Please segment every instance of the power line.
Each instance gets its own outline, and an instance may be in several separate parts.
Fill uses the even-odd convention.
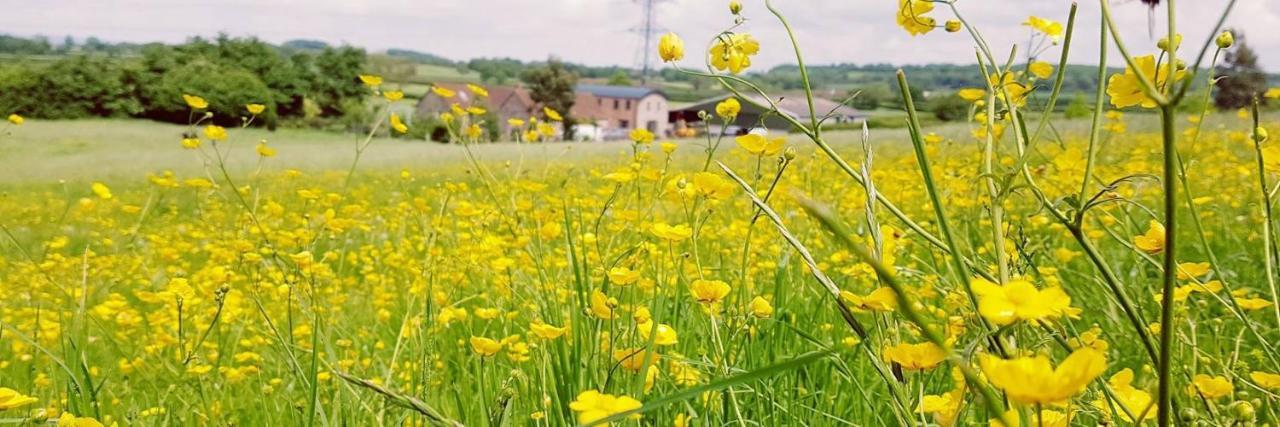
[[[636,55],[641,58],[640,69],[641,67],[641,84],[647,84],[649,78],[652,71],[651,63],[652,59],[654,38],[656,33],[662,31],[656,22],[655,13],[655,6],[660,3],[665,2],[670,0],[634,0],[642,6],[642,20],[640,25],[631,30],[640,34],[641,40],[640,46],[642,50]]]

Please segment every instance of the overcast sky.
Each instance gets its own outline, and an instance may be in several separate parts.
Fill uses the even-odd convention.
[[[639,65],[640,36],[631,30],[641,24],[641,6],[634,0],[205,0],[70,0],[6,1],[0,19],[0,32],[22,35],[97,37],[107,41],[178,42],[195,35],[213,36],[221,31],[236,36],[256,36],[273,43],[302,38],[355,45],[376,51],[394,47],[418,50],[456,59],[480,57],[512,57],[533,61],[551,56],[593,65]],[[973,48],[969,37],[938,31],[912,38],[894,24],[895,0],[775,0],[797,31],[809,63],[973,63]],[[1012,44],[1025,44],[1030,30],[1018,24],[1032,14],[1065,22],[1070,4],[1068,0],[959,0],[962,13],[985,34],[997,56],[1004,57]],[[665,0],[656,5],[656,20],[664,30],[676,32],[688,41],[689,52],[700,50],[709,38],[732,23],[724,0]],[[1266,70],[1280,73],[1280,0],[1239,0],[1228,25],[1244,31]],[[744,28],[760,39],[763,47],[755,62],[757,68],[795,62],[778,23],[764,8],[763,0],[742,0],[749,20]],[[1162,32],[1163,14],[1153,20],[1138,0],[1112,0],[1128,45],[1136,53],[1155,51],[1149,25]],[[1198,49],[1227,0],[1183,0],[1177,3],[1182,17],[1179,30],[1187,36],[1186,55]],[[1077,41],[1071,62],[1087,63],[1097,57],[1099,8],[1094,0],[1081,0]],[[939,6],[933,14],[940,22],[950,17],[950,12]],[[686,65],[701,65],[699,55],[690,55]]]

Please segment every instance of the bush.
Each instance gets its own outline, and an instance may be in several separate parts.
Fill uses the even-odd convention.
[[[1066,118],[1071,119],[1090,117],[1092,109],[1083,95],[1077,94],[1072,99],[1071,103],[1066,108],[1064,114]]]
[[[268,110],[259,118],[269,124],[276,121],[275,105],[271,91],[258,77],[248,71],[238,68],[229,67],[203,60],[199,60],[178,67],[165,73],[157,84],[145,88],[143,96],[147,108],[144,117],[174,122],[185,123],[189,118],[190,110],[183,100],[182,94],[198,95],[206,99],[210,105],[208,111],[214,113],[214,122],[224,125],[240,125],[243,117],[247,117],[245,105],[251,103],[265,104]]]
[[[953,93],[948,94],[935,98],[929,102],[927,108],[932,111],[935,117],[942,121],[949,121],[966,120],[970,113],[970,104]]]
[[[136,97],[138,79],[136,70],[127,69],[118,62],[100,58],[77,56],[42,66],[23,64],[7,67],[0,71],[0,111],[14,111],[34,118],[53,119],[68,119],[92,117],[115,117],[137,114],[143,110]]]

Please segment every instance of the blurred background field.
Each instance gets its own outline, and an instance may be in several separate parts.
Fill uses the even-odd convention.
[[[98,180],[140,181],[148,174],[169,170],[183,176],[204,173],[204,165],[199,156],[181,149],[179,140],[189,127],[150,121],[125,119],[86,119],[58,121],[31,120],[0,142],[0,188],[17,185]],[[274,132],[250,128],[236,134],[230,144],[230,167],[241,172],[257,168],[258,157],[252,147],[263,138],[280,153],[265,166],[270,170],[296,169],[311,172],[346,169],[350,164],[359,135],[307,129],[280,129]],[[462,171],[466,163],[465,153],[460,146],[399,138],[380,137],[361,160],[360,170],[398,171],[402,169]],[[502,142],[472,146],[482,159],[495,162],[524,160],[535,164],[548,159],[588,167],[630,152],[629,144],[613,142],[519,144]],[[871,141],[880,150],[910,150],[906,129],[872,127],[870,131]],[[926,129],[948,139],[970,143],[973,124],[961,123],[933,123]],[[860,131],[839,130],[826,133],[827,139],[841,150],[850,153],[859,152]],[[1065,137],[1079,137],[1087,134],[1088,120],[1055,121],[1055,130]],[[1141,133],[1155,130],[1155,115],[1132,114],[1128,120],[1130,131]],[[1206,129],[1229,125],[1239,127],[1244,123],[1233,113],[1218,113],[1207,118]],[[707,139],[672,139],[686,150],[702,151]],[[813,150],[812,145],[793,135],[791,144],[803,153]],[[733,147],[732,137],[726,137],[722,148]]]

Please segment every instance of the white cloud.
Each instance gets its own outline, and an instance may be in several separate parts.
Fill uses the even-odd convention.
[[[17,34],[85,37],[94,35],[106,40],[179,42],[192,35],[212,36],[222,31],[236,36],[255,35],[274,43],[302,37],[379,49],[398,47],[435,53],[456,59],[501,56],[540,60],[550,55],[594,65],[638,65],[639,37],[631,30],[640,24],[640,6],[633,0],[392,0],[377,1],[327,0],[210,0],[190,3],[165,0],[47,0],[9,4],[0,19],[0,29]],[[939,31],[913,38],[893,24],[895,0],[774,0],[795,28],[809,63],[973,63],[974,47],[968,36]],[[1028,28],[1018,25],[1030,14],[1065,21],[1070,2],[1063,0],[959,0],[959,8],[973,24],[984,32],[996,56],[1003,58],[1014,43],[1026,43]],[[658,24],[685,37],[690,52],[700,50],[705,41],[732,23],[724,0],[669,0],[658,4]],[[1269,26],[1280,21],[1280,2],[1269,0],[1239,0],[1228,25],[1244,31],[1266,69],[1280,72],[1280,38]],[[744,27],[763,42],[757,68],[795,62],[784,33],[760,0],[747,0],[744,13],[750,18]],[[1134,52],[1150,52],[1164,25],[1164,15],[1152,17],[1138,1],[1113,1],[1124,39]],[[1197,50],[1227,0],[1179,1],[1185,56]],[[1098,53],[1098,2],[1083,0],[1079,8],[1077,35],[1071,58],[1075,63],[1090,63]],[[932,14],[941,22],[952,15],[941,3]],[[696,54],[689,56],[688,65],[700,64]]]

